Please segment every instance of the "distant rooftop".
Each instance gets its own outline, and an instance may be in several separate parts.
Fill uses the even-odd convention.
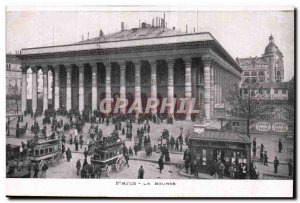
[[[171,36],[182,35],[187,34],[184,32],[178,31],[178,30],[160,27],[144,27],[140,28],[134,28],[127,30],[121,30],[121,31],[105,35],[100,31],[99,36],[95,38],[87,39],[74,44],[84,44],[89,43],[106,42],[110,42],[127,40],[144,39],[148,38],[165,37]]]

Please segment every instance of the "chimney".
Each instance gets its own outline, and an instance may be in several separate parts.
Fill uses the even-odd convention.
[[[87,38],[89,41],[89,31],[87,34]]]
[[[173,30],[175,30],[175,27],[173,27]]]
[[[124,31],[125,29],[124,22],[121,22],[121,31]]]
[[[188,33],[188,26],[186,24],[186,33]]]
[[[152,27],[154,27],[154,17],[152,20]]]
[[[139,29],[140,27],[140,19],[139,21]]]
[[[84,35],[82,35],[82,41],[84,41]]]
[[[155,27],[159,26],[158,25],[158,18],[156,16],[156,23]]]
[[[195,32],[195,27],[193,28],[194,30],[194,34]]]
[[[167,29],[167,22],[165,22],[165,26]]]

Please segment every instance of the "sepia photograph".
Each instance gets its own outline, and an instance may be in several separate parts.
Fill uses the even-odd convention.
[[[13,183],[25,180],[29,183],[47,183],[57,181],[72,181],[93,188],[92,181],[105,188],[106,181],[112,181],[116,188],[126,185],[131,188],[146,184],[177,188],[183,182],[197,184],[207,180],[210,184],[234,181],[239,184],[263,184],[271,180],[276,184],[289,183],[285,189],[293,197],[295,176],[295,103],[296,99],[295,84],[295,8],[259,9],[206,9],[196,8],[189,10],[154,7],[137,7],[133,8],[117,7],[15,7],[6,7],[6,144],[6,176],[8,196],[29,195],[21,191],[29,188],[19,186],[15,191]],[[49,189],[49,194],[36,192],[29,196],[53,196]],[[80,196],[110,196],[104,192]],[[195,192],[191,197],[206,196]],[[138,197],[152,196],[139,193]],[[188,192],[183,197],[189,197]]]

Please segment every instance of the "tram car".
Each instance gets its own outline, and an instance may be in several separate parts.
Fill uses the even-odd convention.
[[[123,155],[123,149],[125,142],[120,139],[114,140],[112,142],[111,137],[103,137],[103,140],[92,143],[89,150],[89,154],[91,155],[91,163],[96,166],[96,165],[100,165],[102,171],[106,173],[109,177],[112,170],[113,169],[115,169],[118,173],[124,166],[126,161]]]
[[[40,162],[42,161],[47,162],[55,160],[58,161],[63,158],[62,151],[62,146],[61,141],[58,136],[48,138],[46,137],[39,138],[41,137],[35,136],[37,137],[28,140],[27,143],[28,151],[27,155],[29,159],[32,162]]]

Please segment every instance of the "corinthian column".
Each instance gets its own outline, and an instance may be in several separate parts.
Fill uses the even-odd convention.
[[[151,99],[157,99],[157,70],[156,60],[150,60],[149,63],[151,67]],[[156,106],[152,106],[151,108],[151,112],[152,114],[156,114],[157,112],[157,108]]]
[[[167,100],[169,104],[173,104],[174,90],[174,59],[167,59],[166,61],[168,69],[168,81],[167,85],[168,83],[167,92]],[[168,109],[168,114],[173,114],[173,112],[171,112],[171,108],[169,106]]]
[[[125,102],[126,96],[126,73],[125,75],[126,71],[126,62],[119,62],[120,70],[120,98],[122,102]],[[120,110],[123,114],[124,113],[126,112],[126,108],[123,104],[122,107]]]
[[[48,68],[47,66],[43,66],[43,110],[44,112],[47,108],[48,110]]]
[[[212,118],[213,117],[214,109],[214,67],[211,67],[210,72],[210,96],[211,104],[210,108],[211,110],[210,114]]]
[[[54,88],[55,86],[54,91],[54,106],[55,110],[59,109],[60,106],[59,101],[60,94],[59,93],[59,82],[60,82],[59,78],[60,78],[59,74],[60,70],[59,66],[55,66],[54,69]]]
[[[37,108],[37,69],[34,65],[32,68],[31,66],[32,72],[32,108],[33,112],[35,112]]]
[[[66,66],[66,109],[69,111],[72,107],[72,98],[71,83],[71,72],[72,66],[71,64]]]
[[[190,58],[186,58],[184,59],[185,63],[185,92],[186,104],[185,108],[186,114],[186,120],[191,120],[190,103],[192,95],[192,88],[191,75],[191,71],[192,59]]]
[[[80,64],[79,67],[79,110],[81,114],[84,109],[84,64]]]
[[[26,110],[27,106],[27,68],[25,67],[21,67],[22,69],[22,113]]]
[[[108,112],[111,112],[111,63],[106,63],[104,64],[106,68],[106,78],[105,82],[106,86],[105,85],[106,99],[106,110],[108,110]]]
[[[141,104],[141,83],[140,79],[141,81],[140,75],[141,63],[140,61],[136,61],[134,62],[135,68],[135,101],[139,104]],[[139,105],[136,105],[135,110],[136,115],[137,117],[139,113],[143,113],[141,112],[139,112]]]
[[[97,65],[95,62],[94,64],[90,64],[92,67],[92,110],[97,109]]]
[[[211,109],[210,103],[211,105],[210,94],[211,94],[210,89],[210,82],[211,74],[210,70],[211,60],[209,57],[204,57],[206,58],[202,58],[203,63],[204,67],[204,112],[205,110],[206,119],[209,120],[211,119],[211,115],[210,114],[211,112],[210,107]]]

